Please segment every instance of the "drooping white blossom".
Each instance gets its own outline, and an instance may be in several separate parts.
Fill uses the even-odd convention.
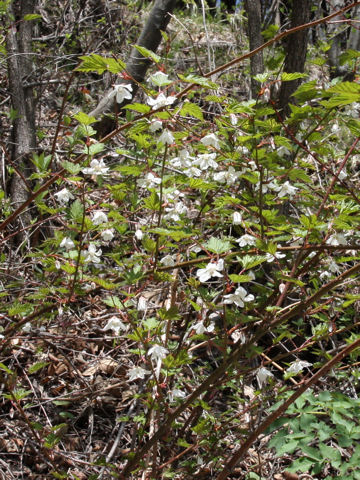
[[[302,371],[304,368],[312,366],[312,364],[306,361],[301,360],[297,360],[291,364],[286,370],[286,372],[292,374],[296,374]]]
[[[232,223],[235,225],[239,225],[241,224],[243,220],[242,219],[242,214],[239,212],[235,211],[233,214],[233,218]]]
[[[152,360],[157,361],[166,357],[169,352],[166,348],[160,345],[156,344],[149,349],[147,353],[151,358]]]
[[[99,211],[95,211],[91,220],[94,225],[99,225],[108,221],[107,215],[102,211],[98,210]]]
[[[151,373],[145,369],[141,367],[132,367],[128,372],[129,381],[133,381],[137,379],[144,379],[146,374],[147,375]]]
[[[254,295],[248,293],[243,287],[239,286],[235,291],[234,293],[230,294],[224,296],[225,300],[224,299],[224,304],[234,304],[239,307],[242,308],[244,307],[244,302],[250,302],[254,300]]]
[[[234,167],[230,166],[227,171],[216,172],[213,176],[214,180],[219,182],[222,183],[226,183],[227,185],[231,185],[236,182],[239,177],[241,173],[235,170]]]
[[[132,97],[132,93],[131,93],[133,89],[131,84],[116,84],[118,85],[114,85],[113,90],[110,95],[110,97],[116,97],[116,102],[120,104],[121,103],[126,99],[131,99]]]
[[[202,170],[206,170],[209,168],[217,169],[218,165],[215,159],[217,155],[216,153],[204,153],[206,154],[201,154],[197,155],[193,163],[193,165],[197,165]]]
[[[161,142],[168,145],[173,144],[175,141],[175,139],[171,132],[169,130],[165,129],[162,133],[159,138],[159,142]]]
[[[103,327],[103,331],[112,330],[116,333],[114,334],[118,336],[120,331],[124,331],[128,328],[127,327],[118,317],[114,316],[112,316],[108,321],[104,328]]]
[[[286,257],[286,254],[284,253],[276,252],[274,255],[270,253],[266,253],[266,258],[267,263],[271,263],[276,259],[278,259]]]
[[[75,248],[75,244],[74,244],[73,240],[67,237],[66,237],[61,241],[60,246],[61,248],[65,248],[66,250],[70,250]]]
[[[269,370],[264,367],[260,367],[257,371],[256,375],[259,386],[261,388],[267,383],[270,378],[274,376]]]
[[[96,264],[101,262],[101,258],[100,258],[102,251],[101,249],[96,250],[96,245],[92,243],[91,242],[88,248],[88,249],[85,253],[84,262],[87,263],[91,263],[89,262],[96,263]]]
[[[93,159],[90,163],[90,167],[87,167],[81,170],[85,174],[95,175],[94,176],[96,177],[101,175],[105,175],[108,172],[109,168],[105,166],[105,164],[103,160],[99,160]]]
[[[251,246],[252,246],[256,245],[256,237],[253,236],[248,234],[245,234],[235,241],[239,244],[240,247]]]
[[[199,278],[199,280],[202,284],[208,280],[212,277],[224,277],[222,276],[224,275],[219,272],[222,271],[224,267],[224,261],[221,259],[214,263],[208,263],[208,265],[204,268],[198,269],[196,273],[196,274]]]
[[[344,235],[340,233],[336,233],[332,235],[326,240],[326,244],[334,246],[342,245],[346,245],[347,243],[347,241]]]
[[[161,178],[157,177],[151,172],[150,172],[146,174],[145,178],[139,179],[138,181],[138,185],[142,188],[153,188],[157,185],[161,184]]]
[[[204,321],[199,321],[192,327],[197,335],[200,335],[204,333],[210,333],[214,331],[215,330],[215,326],[214,322],[209,322],[211,323],[207,326],[204,325]]]
[[[164,256],[160,261],[161,264],[165,266],[171,267],[175,265],[175,261],[173,257],[174,256],[167,254],[169,255]]]
[[[274,189],[278,191],[278,197],[282,198],[280,197],[288,196],[291,198],[295,195],[298,188],[293,186],[288,182],[290,181],[287,181],[282,185]]]
[[[74,199],[74,197],[70,191],[66,188],[63,188],[63,189],[53,195],[57,198],[57,199],[60,204],[63,205],[67,204],[71,199]]]
[[[107,242],[111,241],[114,237],[114,234],[112,230],[110,229],[106,229],[101,232],[101,236],[104,241]]]
[[[162,122],[159,120],[155,120],[150,123],[149,130],[151,132],[155,132],[162,129]]]
[[[218,137],[214,134],[213,133],[205,136],[200,140],[203,145],[208,146],[212,146],[218,149],[220,148],[220,143]]]
[[[160,93],[156,98],[150,98],[150,96],[147,100],[148,105],[152,107],[152,109],[157,109],[161,107],[172,105],[176,100],[177,99],[175,96],[171,96],[165,97],[164,93]]]

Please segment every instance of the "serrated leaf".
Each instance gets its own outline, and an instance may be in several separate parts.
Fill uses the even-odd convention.
[[[96,118],[92,116],[90,116],[83,112],[79,112],[74,115],[73,114],[73,118],[77,120],[80,124],[87,126],[90,125],[96,121]]]
[[[1,361],[0,363],[0,370],[2,370],[9,374],[10,375],[14,375],[15,372],[10,369],[4,364]]]
[[[72,204],[70,208],[70,217],[75,221],[81,221],[83,217],[84,213],[84,207],[82,203],[77,198]]]
[[[38,362],[32,365],[28,368],[28,373],[31,374],[35,373],[50,364],[48,363],[50,362]]]
[[[207,88],[216,89],[218,88],[218,85],[207,78],[198,76],[191,74],[186,76],[184,75],[178,74],[178,77],[184,82],[189,83],[193,83]]]
[[[357,137],[359,137],[360,135],[360,121],[356,119],[350,119],[347,123],[348,128],[350,129],[351,133]]]
[[[137,176],[141,175],[146,167],[141,165],[124,165],[126,166],[121,166],[115,167],[114,171],[115,170],[118,171],[124,174],[125,175],[130,175]]]
[[[40,19],[42,19],[42,16],[39,14],[26,14],[25,16],[24,14],[23,20],[28,21]]]
[[[75,175],[80,172],[81,168],[82,168],[79,164],[75,164],[69,161],[65,160],[61,163],[61,164],[63,168],[73,175]]]
[[[257,256],[245,255],[242,257],[237,257],[241,263],[244,269],[250,269],[267,261],[267,257],[265,256]]]
[[[193,103],[189,102],[185,102],[183,106],[180,111],[180,114],[184,116],[188,115],[203,121],[203,113],[201,108],[197,105]]]
[[[205,244],[205,248],[210,251],[214,253],[219,254],[229,251],[232,247],[231,243],[229,241],[220,239],[215,237],[211,237],[209,241]]]
[[[230,274],[229,277],[232,282],[237,283],[242,283],[251,281],[252,277],[249,275],[244,275]]]
[[[147,58],[151,58],[155,63],[159,63],[161,61],[161,57],[156,54],[150,50],[142,46],[136,45],[134,45],[134,46],[143,57]]]
[[[105,144],[99,142],[91,144],[89,147],[85,147],[83,152],[89,155],[95,155],[103,151],[105,147]]]
[[[154,192],[152,192],[151,195],[144,200],[144,205],[147,209],[155,211],[159,210],[160,206],[159,196]]]
[[[214,184],[209,183],[199,178],[190,178],[189,181],[189,187],[194,189],[203,190],[210,190],[216,188]]]
[[[184,238],[188,238],[192,236],[192,234],[183,232],[184,231],[178,230],[172,230],[164,228],[155,228],[150,230],[151,233],[154,233],[160,235],[167,236],[175,240],[175,241],[179,241]]]
[[[283,74],[282,72],[281,79],[283,81],[292,81],[300,78],[304,78],[308,76],[308,74],[304,73],[295,72],[291,73],[288,73],[284,72]]]
[[[139,113],[148,113],[151,109],[151,107],[147,105],[139,103],[131,103],[133,104],[128,104],[123,106],[122,108],[138,112]]]
[[[113,296],[109,296],[104,299],[102,299],[102,302],[112,308],[117,308],[122,310],[123,309],[123,305],[119,297],[112,295]]]
[[[289,171],[288,175],[290,180],[294,181],[299,179],[305,182],[306,183],[312,183],[312,180],[310,176],[302,169],[293,169]]]
[[[79,57],[82,61],[79,67],[76,68],[77,71],[90,72],[95,72],[101,74],[105,71],[109,71],[112,73],[120,73],[126,68],[126,64],[120,60],[117,60],[113,58],[102,57],[102,56],[96,54],[92,54],[89,56],[81,56]]]

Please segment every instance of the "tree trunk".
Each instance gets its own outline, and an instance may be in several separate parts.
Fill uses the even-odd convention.
[[[31,189],[25,180],[30,176],[32,168],[30,158],[36,147],[34,96],[32,88],[26,86],[32,73],[32,51],[31,47],[33,22],[23,20],[25,15],[34,13],[35,0],[22,0],[20,8],[16,9],[15,0],[10,7],[10,12],[16,21],[9,27],[6,39],[8,53],[7,57],[9,80],[9,88],[11,96],[12,107],[16,112],[16,117],[14,121],[12,134],[13,146],[11,154],[12,164],[15,170],[11,183],[10,190],[11,201],[14,210],[27,200]],[[19,218],[19,223],[15,226],[18,230],[28,227],[31,222],[30,212],[26,211]],[[22,241],[27,238],[26,233],[18,233],[17,240]]]
[[[248,33],[250,50],[253,50],[263,44],[263,38],[261,34],[261,28],[262,24],[261,17],[261,0],[245,0],[245,9],[247,13],[248,23]],[[252,77],[264,71],[263,52],[261,51],[250,58],[250,69]],[[251,90],[252,98],[256,98],[258,94],[259,84],[254,78],[251,78]]]
[[[328,34],[330,38],[331,47],[328,52],[328,60],[330,68],[330,78],[334,78],[339,76],[343,73],[341,68],[339,64],[339,60],[341,52],[341,46],[342,40],[345,40],[345,33],[343,25],[337,23],[335,22],[341,20],[342,16],[338,16],[333,18],[331,22],[329,22],[328,27]],[[331,2],[329,2],[329,13],[331,14],[335,12],[344,6],[344,0],[334,0]]]
[[[284,71],[287,73],[304,72],[309,31],[305,29],[295,33],[287,38],[285,48],[286,54],[284,66]],[[291,29],[309,22],[310,21],[311,7],[311,0],[297,0],[293,2],[291,18]],[[290,111],[289,104],[290,98],[300,84],[301,80],[300,79],[288,82],[283,82],[280,89],[279,98],[279,107],[282,111],[284,116],[289,115]]]
[[[160,44],[162,39],[161,31],[165,31],[170,20],[170,16],[177,2],[173,0],[156,0],[145,25],[138,40],[137,45],[142,46],[149,50],[155,52]],[[138,87],[137,82],[143,82],[145,77],[146,72],[152,62],[149,59],[142,56],[135,47],[133,48],[126,66],[126,72],[136,81],[122,80],[118,83],[132,84],[134,95]],[[116,104],[115,97],[112,95],[113,89],[110,89],[104,96],[97,106],[89,115],[98,118],[106,113],[114,112],[115,108],[121,108],[129,100],[125,100],[122,104]],[[116,123],[112,118],[105,116],[98,121],[94,126],[97,131],[98,137],[102,137],[116,128]]]

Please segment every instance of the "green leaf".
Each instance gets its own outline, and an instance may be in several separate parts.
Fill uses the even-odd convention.
[[[220,239],[215,237],[211,237],[209,241],[205,244],[205,248],[210,251],[214,253],[219,254],[229,251],[232,247],[231,243],[229,241]]]
[[[61,163],[62,167],[70,173],[70,174],[75,175],[80,172],[81,168],[82,168],[79,164],[75,164],[69,161],[65,160]]]
[[[309,74],[296,72],[292,73],[288,73],[284,72],[283,74],[282,72],[281,79],[283,81],[292,81],[300,78],[304,78],[308,76],[308,75]]]
[[[346,123],[352,134],[356,136],[356,137],[360,137],[360,121],[356,119],[351,119]]]
[[[77,114],[73,115],[73,118],[77,120],[80,124],[87,126],[90,125],[96,121],[96,118],[92,116],[90,116],[83,112],[78,112]]]
[[[139,113],[148,113],[151,109],[151,107],[147,105],[139,103],[133,103],[125,105],[121,108],[138,112]]]
[[[160,204],[159,197],[156,192],[152,192],[151,195],[144,200],[144,205],[147,209],[155,211],[158,211],[160,207]]]
[[[250,269],[267,261],[267,257],[265,256],[257,256],[245,255],[241,257],[237,257],[237,258],[241,263],[244,269]]]
[[[0,363],[0,370],[2,370],[9,374],[9,375],[13,375],[16,373],[13,370],[9,369],[6,365],[1,362]]]
[[[91,144],[89,147],[85,147],[83,151],[85,153],[92,156],[97,154],[103,151],[105,147],[105,144],[99,142]]]
[[[84,214],[84,207],[82,203],[77,198],[72,204],[70,208],[70,216],[74,221],[81,222]]]
[[[193,103],[189,102],[185,102],[183,106],[180,111],[180,115],[184,116],[188,115],[203,121],[203,113],[201,108],[197,105]]]
[[[178,77],[184,82],[189,83],[193,83],[207,88],[216,89],[218,88],[218,85],[207,78],[198,76],[191,74],[187,75],[187,76],[179,74],[178,73]]]
[[[134,46],[143,57],[152,59],[155,63],[159,63],[161,61],[161,57],[157,55],[152,51],[142,46],[136,45],[134,45]]]
[[[149,230],[150,233],[154,233],[160,235],[169,237],[176,241],[180,241],[184,238],[188,238],[192,236],[192,234],[191,233],[187,233],[181,230],[172,230],[164,228],[159,227]]]
[[[25,16],[24,14],[23,20],[28,21],[40,19],[42,19],[42,16],[39,14],[26,14]]]
[[[252,277],[248,275],[244,275],[230,274],[229,277],[232,282],[236,283],[240,283],[247,282],[251,281]]]
[[[104,299],[102,299],[102,302],[112,308],[117,308],[121,310],[123,309],[123,304],[120,299],[119,297],[112,295],[113,296],[109,296]]]
[[[31,374],[35,373],[50,364],[48,363],[50,362],[38,362],[32,365],[28,368],[28,373]]]
[[[117,60],[113,58],[102,57],[96,54],[92,54],[89,56],[83,56],[79,57],[82,61],[79,67],[76,68],[77,71],[88,72],[95,72],[101,75],[104,71],[108,71],[115,74],[120,73],[126,68],[126,64],[120,60]]]

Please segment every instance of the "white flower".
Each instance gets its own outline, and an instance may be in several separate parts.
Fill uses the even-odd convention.
[[[138,185],[142,188],[153,188],[161,183],[161,178],[155,176],[153,173],[149,172],[145,177],[146,178],[138,180]]]
[[[213,177],[215,181],[217,181],[221,183],[225,183],[228,185],[232,185],[238,178],[241,174],[240,172],[235,171],[234,167],[230,166],[228,170],[215,173]]]
[[[287,180],[282,186],[276,187],[276,189],[279,193],[278,192],[278,197],[282,198],[280,197],[288,196],[291,198],[295,195],[298,188],[291,185],[290,184]]]
[[[232,340],[236,343],[239,342],[239,344],[243,344],[246,343],[246,337],[243,332],[239,331],[240,330],[235,330],[231,335]]]
[[[61,205],[67,204],[70,201],[68,200],[74,199],[74,197],[71,192],[68,191],[67,188],[65,188],[54,194],[58,201]]]
[[[233,126],[237,125],[238,121],[238,119],[236,115],[232,113],[230,115],[230,122],[232,126]]]
[[[296,374],[302,371],[304,368],[312,366],[312,364],[306,361],[300,360],[298,360],[294,362],[287,368],[286,373]]]
[[[338,133],[340,130],[340,125],[339,127],[338,123],[334,123],[331,128],[331,132],[334,133]]]
[[[203,321],[200,321],[193,326],[193,330],[194,329],[196,334],[199,335],[205,333],[210,333],[214,331],[215,330],[215,326],[214,322],[211,322],[207,327],[205,326]]]
[[[178,389],[174,389],[170,391],[169,390],[168,394],[170,402],[172,402],[177,398],[184,398],[186,397],[186,393],[183,391]]]
[[[22,331],[26,333],[29,333],[32,329],[31,323],[29,322],[28,322],[24,324],[22,328]]]
[[[152,121],[149,127],[149,131],[152,132],[156,132],[158,130],[162,129],[162,122],[159,120],[156,120]]]
[[[208,134],[201,139],[201,143],[206,146],[212,146],[218,149],[220,148],[220,145],[218,137],[214,134]]]
[[[205,268],[199,269],[197,270],[196,274],[199,278],[200,282],[203,283],[210,279],[212,277],[223,277],[223,276],[220,272],[224,267],[224,262],[221,258],[218,262],[214,263],[208,263],[208,264]]]
[[[210,167],[217,169],[218,165],[215,159],[217,155],[216,153],[208,153],[204,154],[199,154],[195,159],[193,163],[193,165],[198,165],[201,170],[206,170]]]
[[[172,207],[166,207],[165,210],[166,214],[164,215],[164,219],[167,220],[171,220],[176,221],[180,220],[180,215],[185,214],[187,213],[188,209],[185,204],[181,201],[177,201]]]
[[[160,358],[160,360],[166,357],[169,352],[166,348],[161,346],[162,345],[155,344],[149,349],[147,353],[151,358],[151,359],[156,361],[157,362]]]
[[[242,215],[241,213],[236,211],[236,212],[233,213],[233,223],[234,225],[238,225],[242,223]]]
[[[152,373],[141,367],[134,367],[128,371],[129,381],[133,381],[137,379],[144,379],[146,374],[147,375]]]
[[[92,262],[93,263],[100,263],[101,261],[100,256],[102,252],[102,250],[100,249],[96,250],[96,248],[95,244],[91,243],[89,246],[85,256],[84,261],[86,263]]]
[[[61,267],[61,264],[57,259],[55,262],[55,267],[58,271]]]
[[[95,211],[92,218],[92,223],[95,225],[99,225],[102,223],[106,223],[108,220],[107,216],[104,212],[100,211]]]
[[[273,375],[269,370],[264,367],[260,367],[258,370],[256,376],[260,387],[261,389],[263,385],[266,384],[269,378],[273,377]]]
[[[190,155],[188,151],[186,149],[182,149],[179,153],[179,157],[176,157],[170,160],[171,165],[176,168],[180,167],[181,168],[187,168],[192,166],[192,163],[193,159]]]
[[[276,258],[278,259],[286,257],[286,254],[285,254],[278,252],[279,253],[275,253],[275,255],[273,255],[270,253],[266,253],[266,258],[267,263],[272,263],[275,259]]]
[[[160,262],[162,265],[171,267],[175,265],[175,261],[172,255],[165,255],[160,261]]]
[[[183,173],[187,175],[187,176],[192,178],[197,177],[198,177],[202,174],[201,170],[200,170],[194,166],[191,166],[191,167],[185,170],[184,171]]]
[[[98,175],[102,175],[106,174],[109,169],[110,168],[106,167],[104,161],[102,160],[99,161],[95,159],[93,159],[90,163],[90,167],[89,167],[82,169],[83,174],[87,174],[94,175],[96,178]]]
[[[253,301],[255,297],[251,294],[247,294],[249,293],[241,286],[237,288],[233,294],[229,294],[224,296],[225,299],[224,304],[234,304],[241,308],[245,307],[244,306],[244,302],[249,302]]]
[[[284,146],[280,146],[277,150],[277,152],[278,156],[282,158],[283,157],[286,155],[290,155],[290,153],[289,149]]]
[[[148,105],[150,105],[153,109],[157,109],[166,106],[171,105],[175,102],[177,98],[174,96],[165,97],[164,93],[160,93],[155,99],[149,97],[147,100]]]
[[[346,171],[342,170],[341,170],[338,176],[339,180],[343,180],[348,177],[348,175]]]
[[[169,130],[165,129],[159,138],[159,142],[170,145],[170,144],[174,143],[175,140],[172,134]]]
[[[242,247],[247,246],[251,246],[256,245],[256,239],[254,236],[247,234],[245,234],[235,241],[240,245],[238,246]]]
[[[66,250],[70,250],[76,247],[74,243],[70,238],[66,237],[61,241],[60,246],[61,248],[65,248]]]
[[[111,229],[107,229],[103,231],[102,230],[101,235],[102,239],[106,242],[108,242],[112,240],[114,236],[114,234],[112,230]]]
[[[117,103],[121,103],[126,99],[131,99],[132,97],[132,93],[130,93],[133,89],[131,84],[119,84],[114,86],[112,93],[111,91],[110,98],[116,96],[116,101]]]
[[[140,296],[138,300],[137,306],[137,310],[140,311],[145,311],[147,308],[147,303],[148,303],[145,297],[141,296]]]
[[[171,82],[168,77],[168,75],[160,71],[158,71],[149,77],[148,81],[151,83],[155,86],[159,86],[160,87],[165,85],[169,85]]]
[[[347,241],[344,235],[340,233],[336,233],[332,235],[326,240],[326,244],[334,246],[342,245],[346,245],[347,243]]]
[[[115,332],[115,335],[119,335],[120,330],[125,331],[127,327],[126,326],[118,317],[114,316],[112,316],[107,323],[103,329],[103,331],[112,330]]]
[[[141,240],[143,237],[143,233],[141,229],[137,229],[135,232],[135,237],[139,240]]]

